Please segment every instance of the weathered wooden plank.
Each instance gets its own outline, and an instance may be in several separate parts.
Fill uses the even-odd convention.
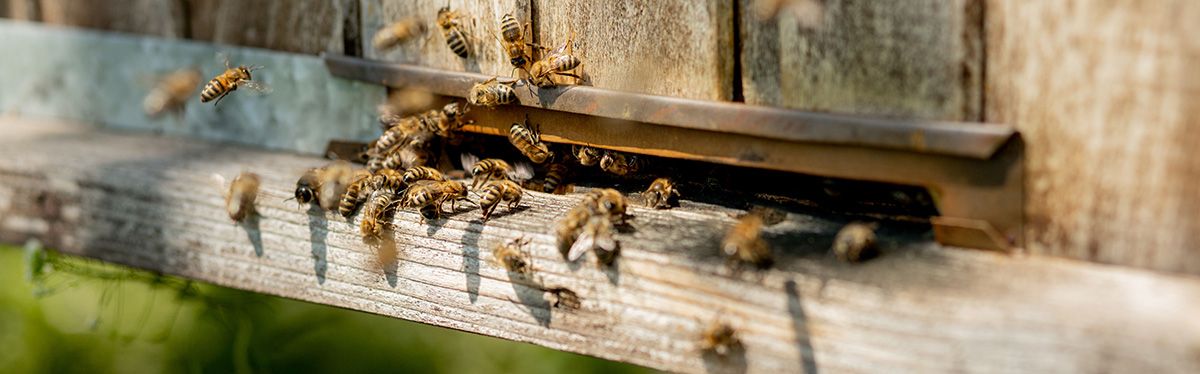
[[[316,54],[323,52],[342,54],[346,52],[344,29],[348,19],[357,17],[353,7],[357,6],[357,0],[311,0],[307,1],[265,0],[248,1],[236,0],[188,0],[189,38],[220,43],[265,48],[299,53]]]
[[[1026,144],[1026,239],[1030,252],[1169,271],[1200,274],[1200,244],[1195,237],[1200,228],[1200,155],[1195,143],[1200,137],[1200,107],[1200,80],[1194,65],[1200,54],[1199,23],[1187,21],[1200,17],[1200,3],[1185,1],[1155,2],[1066,2],[1023,4],[996,1],[988,2],[987,21],[988,47],[987,120],[1016,124]]]
[[[0,0],[0,18],[6,18],[20,20],[36,20],[39,18],[38,13],[38,0]]]
[[[185,10],[183,1],[141,0],[39,0],[36,5],[39,21],[49,24],[78,27],[168,37],[184,37],[186,32]]]
[[[743,92],[747,103],[808,110],[942,120],[979,120],[982,109],[983,45],[981,25],[982,0],[929,0],[896,2],[852,0],[817,1],[813,0],[779,1],[786,6],[773,18],[762,18],[754,6],[764,0],[739,0],[741,27]]]
[[[943,249],[893,227],[884,226],[885,256],[857,267],[838,263],[824,250],[839,222],[796,214],[766,232],[780,261],[773,271],[729,273],[717,255],[716,240],[732,221],[729,209],[683,201],[683,207],[662,212],[633,206],[633,232],[618,234],[623,249],[616,270],[602,271],[590,263],[566,265],[556,251],[548,228],[579,197],[528,193],[522,211],[479,222],[475,211],[459,213],[431,227],[420,223],[415,212],[401,212],[396,219],[400,259],[379,269],[374,249],[361,243],[354,221],[307,211],[286,200],[300,170],[323,162],[318,159],[180,139],[109,133],[74,126],[0,118],[7,134],[0,141],[0,240],[15,243],[34,236],[65,251],[249,290],[355,309],[674,371],[812,372],[820,370],[1059,372],[1067,371],[1194,372],[1200,369],[1200,324],[1192,317],[1200,312],[1200,280],[1042,257],[1010,257],[984,252]],[[545,285],[574,289],[584,301],[579,311],[551,307],[541,288],[512,283],[508,275],[489,261],[491,245],[518,235],[530,237],[534,263]],[[264,182],[256,220],[236,226],[225,216],[219,190],[207,182],[212,172],[230,176],[244,169],[260,173]],[[698,354],[695,341],[704,323],[719,314],[737,327],[745,344],[744,354],[724,362]]]
[[[47,27],[11,21],[0,23],[0,50],[22,51],[0,59],[0,79],[9,83],[0,93],[0,113],[34,117],[76,119],[103,123],[110,126],[241,142],[309,153],[321,153],[330,138],[367,139],[378,132],[374,116],[375,106],[384,100],[385,91],[382,87],[337,79],[329,75],[319,58],[250,48],[220,47],[208,44]],[[180,68],[195,67],[202,69],[205,82],[226,69],[217,58],[218,52],[226,53],[234,64],[263,65],[267,68],[253,72],[253,77],[273,87],[273,93],[259,96],[248,90],[236,91],[216,105],[199,103],[199,86],[181,114],[150,118],[144,113],[142,101],[157,76]]]
[[[698,99],[727,100],[732,99],[734,49],[733,2],[713,0],[681,0],[648,1],[627,0],[605,1],[569,0],[533,0],[535,40],[547,46],[561,46],[574,31],[574,52],[583,62],[583,70],[593,86],[619,90]]]
[[[440,0],[360,0],[362,47],[363,54],[366,58],[415,64],[448,70],[476,72],[491,75],[509,77],[513,68],[505,51],[498,41],[500,20],[503,15],[511,13],[522,22],[528,22],[530,18],[529,0],[483,0],[448,2]],[[371,41],[372,36],[382,27],[408,17],[416,17],[427,26],[426,34],[386,51],[377,51]],[[465,25],[463,30],[468,36],[470,47],[470,56],[464,60],[452,52],[436,23],[436,19],[439,9],[447,6],[462,14]]]

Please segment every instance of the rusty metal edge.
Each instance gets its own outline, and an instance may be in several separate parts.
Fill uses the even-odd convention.
[[[794,142],[820,143],[890,149],[976,159],[989,159],[1017,133],[1013,127],[1005,124],[904,120],[809,112],[749,105],[738,103],[696,100],[617,91],[585,86],[569,86],[542,88],[519,85],[516,92],[521,105],[564,112],[683,128],[745,135]],[[441,95],[463,97],[473,84],[493,78],[482,74],[450,71],[336,55],[322,55],[330,74],[338,77],[393,87],[420,87]]]

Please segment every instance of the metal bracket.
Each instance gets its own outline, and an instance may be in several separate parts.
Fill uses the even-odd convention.
[[[1023,189],[1022,170],[1023,147],[1014,128],[1000,124],[885,119],[799,111],[726,102],[703,101],[616,91],[584,86],[566,86],[553,88],[517,87],[518,105],[470,112],[477,124],[464,130],[483,134],[505,135],[509,124],[520,121],[529,113],[542,125],[543,140],[556,143],[583,144],[636,153],[842,178],[924,186],[932,192],[941,216],[932,219],[936,241],[946,245],[1007,251],[1022,246]],[[449,71],[340,56],[323,56],[327,67],[334,76],[393,87],[419,87],[437,94],[462,98],[474,84],[493,78],[479,74]]]

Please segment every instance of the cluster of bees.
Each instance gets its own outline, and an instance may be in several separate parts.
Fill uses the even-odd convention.
[[[524,78],[503,82],[497,77],[473,86],[466,94],[466,103],[452,102],[440,108],[413,113],[385,109],[379,118],[382,134],[368,145],[356,161],[366,164],[360,168],[343,159],[305,171],[296,183],[293,197],[299,204],[314,204],[326,211],[335,211],[348,219],[361,212],[360,233],[368,244],[386,239],[396,209],[407,208],[419,212],[423,222],[442,218],[447,202],[454,213],[459,202],[475,204],[486,222],[501,204],[510,212],[519,207],[526,188],[548,193],[565,193],[564,184],[572,165],[593,166],[622,177],[639,171],[642,163],[636,156],[584,146],[555,149],[542,141],[540,129],[526,120],[511,125],[507,136],[510,144],[526,159],[512,163],[498,158],[481,158],[465,153],[461,155],[462,170],[468,178],[454,178],[434,166],[439,164],[441,145],[461,142],[460,130],[473,122],[464,118],[472,106],[491,108],[518,102],[513,87],[519,80],[540,87],[556,85],[555,77],[582,78],[573,72],[583,64],[572,52],[572,39],[552,50],[525,40],[529,24],[522,25],[510,14],[501,17],[499,38],[514,68]],[[599,266],[612,266],[620,249],[615,229],[626,224],[628,199],[615,189],[594,189],[583,194],[582,200],[562,217],[554,229],[559,252],[566,261],[576,261],[589,251],[593,252]],[[771,249],[761,234],[772,218],[762,211],[752,211],[738,218],[719,245],[731,264],[767,268],[773,265]],[[182,103],[200,78],[197,71],[174,73],[148,94],[144,103],[147,113],[155,114]],[[834,239],[833,254],[842,261],[859,262],[876,254],[873,224],[851,223]],[[267,86],[252,80],[251,73],[260,66],[230,66],[226,59],[226,71],[209,81],[202,91],[201,102],[217,102],[241,86],[264,92]],[[247,172],[235,177],[224,194],[229,218],[239,222],[252,213],[261,181],[257,175]],[[520,237],[496,245],[493,251],[494,261],[511,273],[529,276],[534,272],[526,238]],[[466,59],[472,49],[460,14],[447,7],[440,9],[435,20],[451,52]],[[408,18],[382,28],[372,40],[377,49],[391,48],[426,32],[426,26],[416,18]],[[700,348],[723,355],[740,344],[731,325],[717,320],[704,331]],[[642,194],[648,207],[665,210],[677,205],[680,192],[669,178],[656,178]],[[549,288],[555,307],[579,308],[578,295],[564,288]],[[433,96],[403,91],[391,99],[406,102],[399,107],[429,106]],[[531,164],[546,165],[541,185],[530,183],[534,173]]]

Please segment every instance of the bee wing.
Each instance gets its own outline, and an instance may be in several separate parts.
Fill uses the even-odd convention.
[[[468,153],[464,153],[460,155],[461,160],[463,169],[465,170],[468,176],[471,176],[472,170],[475,164],[478,163],[479,159],[478,157],[472,154]]]
[[[574,261],[578,259],[591,248],[595,245],[595,241],[596,237],[593,231],[585,229],[583,233],[577,239],[572,245],[568,251],[567,257],[568,261]]]
[[[534,175],[534,169],[530,163],[522,161],[515,163],[512,169],[508,174],[509,178],[515,181],[520,182],[526,181],[532,179]]]
[[[217,52],[216,55],[216,60],[219,62],[223,63],[225,67],[225,69],[229,69],[231,67],[230,65],[230,61],[227,54],[224,52]]]
[[[263,95],[271,93],[273,90],[270,86],[264,83],[257,81],[244,81],[240,83],[237,86],[247,88],[259,94],[263,94]]]
[[[227,184],[226,178],[221,175],[217,173],[210,174],[210,183],[221,192],[222,197],[227,197],[228,193]]]

